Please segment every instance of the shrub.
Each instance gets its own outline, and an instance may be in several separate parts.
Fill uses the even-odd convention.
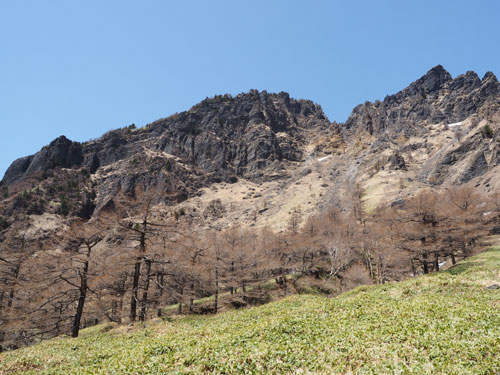
[[[488,125],[486,125],[482,128],[481,132],[483,136],[483,137],[488,138],[493,138],[493,132],[492,128]]]
[[[78,180],[75,180],[71,179],[69,180],[68,180],[66,185],[66,189],[68,192],[72,192],[72,191],[77,189],[78,187]]]
[[[24,190],[21,195],[22,199],[26,201],[30,201],[32,199],[32,195],[30,191]]]
[[[61,215],[66,216],[69,214],[70,208],[68,203],[65,197],[62,197],[61,199],[61,203],[58,209],[57,213]]]
[[[35,202],[31,204],[28,208],[27,213],[30,215],[42,215],[44,212],[44,205],[40,200],[39,202]]]
[[[2,216],[0,216],[0,229],[4,229],[8,228],[9,224],[6,218]]]

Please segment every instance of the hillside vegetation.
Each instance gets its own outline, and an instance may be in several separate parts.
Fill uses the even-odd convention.
[[[311,295],[296,295],[264,306],[205,317],[184,317],[168,321],[147,322],[146,328],[102,325],[83,330],[80,338],[74,339],[62,337],[41,343],[32,347],[0,354],[0,374],[274,374],[499,374],[500,368],[500,290],[486,287],[500,282],[500,248],[495,248],[463,261],[447,271],[408,280],[403,282],[357,288],[336,298],[328,298]]]
[[[16,349],[66,334],[77,338],[81,329],[109,321],[118,324],[145,322],[166,313],[215,314],[234,308],[257,305],[298,292],[319,290],[336,295],[360,285],[382,284],[445,269],[489,244],[490,236],[500,234],[500,83],[491,71],[481,78],[472,71],[454,77],[439,64],[398,93],[356,106],[345,123],[330,122],[318,104],[281,93],[252,90],[236,95],[215,95],[184,111],[143,126],[128,125],[82,143],[60,136],[34,154],[13,161],[0,182],[0,352]],[[263,288],[270,281],[276,289]]]

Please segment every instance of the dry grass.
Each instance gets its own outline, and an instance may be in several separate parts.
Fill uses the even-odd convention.
[[[462,261],[450,270],[397,283],[359,287],[336,298],[306,295],[294,296],[261,307],[228,312],[215,316],[177,318],[169,322],[150,321],[145,328],[135,327],[129,331],[103,325],[84,330],[78,340],[62,337],[32,347],[0,354],[0,374],[204,374],[430,374],[491,375],[500,373],[498,355],[500,348],[500,291],[486,289],[483,285],[484,280],[498,280],[500,264],[500,249],[494,249]]]

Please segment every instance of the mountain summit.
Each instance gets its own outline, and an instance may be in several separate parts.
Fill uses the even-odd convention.
[[[97,321],[130,322],[141,321],[173,311],[196,313],[211,313],[258,304],[306,289],[335,295],[361,284],[382,283],[439,270],[446,264],[470,255],[481,241],[500,230],[500,199],[497,193],[500,182],[500,84],[492,72],[481,79],[472,71],[454,78],[438,65],[403,90],[382,100],[358,105],[344,124],[330,123],[317,103],[293,99],[286,93],[272,94],[255,90],[235,96],[225,95],[206,99],[190,109],[139,128],[134,125],[110,131],[99,138],[81,144],[60,136],[35,154],[13,161],[0,186],[0,351],[70,331],[75,338],[81,327],[95,325]]]
[[[354,131],[367,130],[370,134],[388,132],[394,134],[416,135],[422,133],[420,124],[424,121],[428,123],[455,123],[463,120],[475,113],[484,105],[488,103],[493,104],[500,94],[500,84],[493,73],[488,72],[481,81],[475,72],[470,71],[458,76],[454,79],[442,66],[438,65],[429,70],[426,74],[396,94],[388,96],[383,101],[367,102],[356,107],[346,122],[345,127]]]
[[[235,96],[223,95],[208,98],[188,110],[154,122],[142,128],[132,126],[110,131],[98,139],[83,143],[73,142],[62,135],[35,154],[15,160],[5,174],[2,183],[9,193],[3,209],[7,216],[24,209],[27,213],[57,212],[63,201],[69,204],[69,214],[89,217],[93,212],[111,204],[116,193],[121,191],[132,196],[137,186],[162,186],[165,203],[176,204],[200,195],[201,190],[214,184],[227,183],[233,184],[240,180],[253,184],[267,184],[280,179],[285,187],[308,175],[311,161],[324,156],[330,157],[328,164],[335,170],[323,169],[320,185],[330,187],[318,192],[326,200],[342,199],[344,192],[349,192],[356,181],[363,184],[375,160],[391,157],[407,167],[409,159],[416,161],[407,173],[424,184],[463,183],[489,172],[500,160],[497,144],[485,142],[484,126],[488,125],[487,139],[497,137],[495,117],[499,109],[500,84],[494,74],[489,72],[481,79],[471,71],[453,78],[441,65],[437,65],[406,88],[380,101],[361,103],[352,112],[345,124],[329,123],[320,106],[308,100],[295,100],[286,93],[272,94],[255,90]],[[37,187],[38,204],[11,199],[18,193]],[[61,179],[75,181],[79,188],[61,198]],[[459,128],[462,140],[449,142]],[[452,130],[447,124],[466,124]],[[311,210],[322,202],[310,203]],[[440,132],[435,126],[444,126]]]

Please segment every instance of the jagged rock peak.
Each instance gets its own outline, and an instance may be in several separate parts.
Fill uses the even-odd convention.
[[[233,97],[231,94],[217,95],[211,98],[207,98],[201,102],[192,107],[188,112],[196,112],[202,110],[218,109],[222,105],[223,107],[234,106],[233,113],[235,113],[239,110],[243,110],[248,109],[251,105],[254,110],[263,110],[280,108],[286,111],[297,115],[308,116],[314,115],[319,118],[327,119],[322,110],[321,106],[309,100],[301,99],[293,99],[287,92],[273,93],[268,93],[266,90],[260,91],[253,89],[248,92],[239,94]]]
[[[58,166],[68,168],[80,164],[83,159],[83,153],[81,144],[70,140],[64,136],[60,136],[52,141],[49,145],[43,147],[40,151],[33,155],[21,158],[13,162],[6,172],[3,179],[4,183],[10,183],[22,177],[23,175],[50,169]]]
[[[486,72],[482,79],[483,82],[489,80],[491,80],[498,83],[498,82],[497,78],[493,72],[489,71],[487,72]]]
[[[301,145],[305,138],[305,131],[323,128],[330,125],[320,106],[308,100],[298,100],[291,98],[288,93],[282,92],[275,94],[263,91],[252,90],[234,97],[228,94],[205,99],[188,110],[157,121],[139,129],[132,126],[110,131],[98,139],[82,144],[72,142],[64,137],[60,137],[34,155],[16,160],[9,168],[4,178],[6,183],[10,183],[32,172],[44,170],[58,166],[68,168],[75,166],[87,168],[90,173],[94,173],[100,167],[133,157],[146,148],[176,156],[188,163],[202,168],[207,172],[225,175],[223,179],[232,179],[236,175],[248,178],[261,178],[264,169],[278,169],[281,161],[299,161],[302,157]]]
[[[429,94],[440,90],[448,82],[452,81],[452,77],[448,71],[446,71],[442,65],[437,65],[429,70],[428,72],[417,80],[413,82],[406,88],[392,96],[389,96],[385,99],[392,100],[401,100],[407,97],[414,96],[425,96]]]
[[[274,94],[252,90],[235,96],[223,95],[208,98],[186,111],[156,122],[146,127],[147,131],[155,135],[158,142],[158,148],[167,153],[181,157],[192,162],[208,171],[233,170],[236,175],[251,179],[259,177],[266,168],[284,160],[297,161],[302,158],[301,144],[304,140],[304,131],[325,127],[330,125],[320,106],[308,100],[298,100],[290,98],[289,94],[284,92]]]
[[[454,78],[440,64],[431,69],[424,75],[404,89],[393,95],[387,96],[383,102],[377,101],[360,105],[355,108],[346,122],[344,128],[350,132],[367,131],[371,134],[387,132],[391,134],[403,133],[410,136],[422,131],[420,124],[424,121],[432,123],[451,123],[461,121],[477,111],[492,98],[496,98],[500,93],[500,85],[491,71],[481,81],[475,72],[469,71]]]
[[[453,79],[450,73],[444,69],[443,65],[437,65],[431,69],[422,77],[415,83],[417,84],[421,84],[424,89],[426,93],[432,92],[438,90],[443,87],[444,84]]]

